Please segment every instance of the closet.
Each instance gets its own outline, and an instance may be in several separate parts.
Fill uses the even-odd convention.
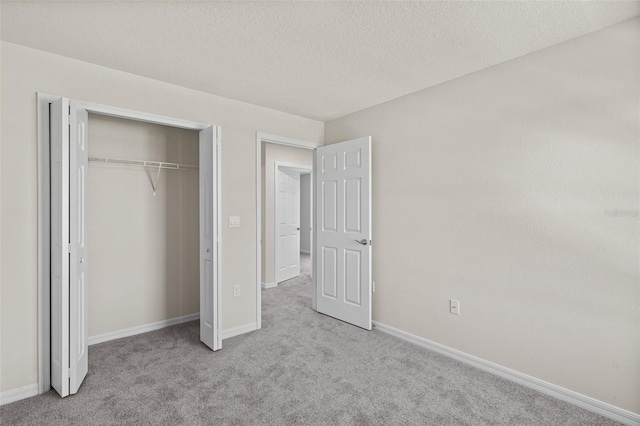
[[[201,342],[213,351],[221,348],[220,321],[220,264],[221,252],[220,225],[220,128],[214,125],[113,107],[51,95],[38,94],[40,173],[39,215],[42,225],[39,229],[39,263],[43,278],[39,301],[39,388],[44,392],[51,386],[63,397],[77,392],[88,371],[89,345],[160,328],[173,324],[199,319]]]
[[[89,114],[89,131],[87,215],[88,246],[91,251],[91,262],[88,269],[88,307],[89,344],[110,340],[110,336],[119,336],[117,332],[199,313],[198,131],[189,130],[93,114]]]

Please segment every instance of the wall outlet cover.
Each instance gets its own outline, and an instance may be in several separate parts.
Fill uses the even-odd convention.
[[[238,216],[229,216],[229,227],[232,228],[236,228],[240,227],[240,217]]]

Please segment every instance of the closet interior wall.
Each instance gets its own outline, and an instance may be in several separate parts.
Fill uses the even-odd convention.
[[[88,235],[89,263],[88,312],[90,337],[199,312],[199,199],[197,170],[161,170],[154,195],[152,184],[157,178],[157,168],[148,168],[90,162],[88,176]],[[128,159],[162,161],[198,166],[198,133],[194,131],[91,114],[89,118],[89,156]]]

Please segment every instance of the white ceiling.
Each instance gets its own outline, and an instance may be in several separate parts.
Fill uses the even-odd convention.
[[[407,2],[174,2],[94,2],[1,2],[1,39],[7,41],[206,92],[320,120],[330,120],[384,102],[602,28],[640,14],[640,1],[459,2],[443,1]]]

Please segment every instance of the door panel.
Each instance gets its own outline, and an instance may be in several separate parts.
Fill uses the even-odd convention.
[[[319,275],[322,283],[323,295],[325,297],[333,299],[337,299],[337,248],[324,246],[322,249],[322,255],[321,264],[323,268],[323,273]]]
[[[221,340],[219,334],[218,289],[217,285],[218,255],[219,247],[218,243],[217,178],[217,130],[214,126],[201,130],[199,136],[199,168],[200,180],[199,191],[200,237],[200,338],[202,342],[214,351],[221,348]]]
[[[337,232],[337,180],[329,180],[321,182],[322,188],[321,196],[323,201],[322,206],[322,232]]]
[[[76,394],[88,371],[88,336],[87,313],[87,298],[88,254],[86,243],[87,238],[86,231],[86,203],[88,155],[87,135],[88,129],[88,114],[85,109],[77,108],[75,101],[71,101],[69,145],[70,163],[70,251],[69,261],[70,267],[69,292],[70,298],[69,315],[70,319],[69,324],[69,366],[70,394]]]
[[[361,191],[361,178],[351,178],[345,180],[345,232],[356,233],[362,233],[361,224],[361,198],[362,200]]]
[[[63,397],[69,395],[69,213],[69,104],[68,99],[63,98],[50,104],[50,156],[51,210],[50,220],[51,228],[51,370],[51,386]]]
[[[317,311],[366,329],[371,330],[371,257],[372,253],[371,238],[371,137],[358,139],[316,148],[314,175],[317,202],[314,208],[315,222],[320,224],[314,235],[316,253],[320,254],[317,259],[316,272],[316,300]]]
[[[357,306],[361,306],[361,272],[362,268],[361,255],[361,251],[357,250],[346,249],[344,252],[344,274],[345,296],[344,298],[345,302]]]

